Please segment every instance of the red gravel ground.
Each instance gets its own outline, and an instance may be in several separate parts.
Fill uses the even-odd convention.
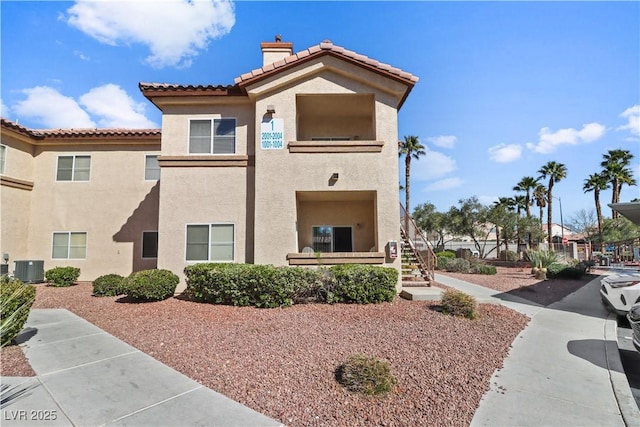
[[[434,310],[431,303],[396,300],[392,303],[372,305],[300,305],[283,309],[256,309],[200,304],[173,298],[160,302],[135,304],[119,302],[117,297],[92,298],[90,284],[81,284],[66,289],[38,285],[35,308],[66,308],[193,379],[289,426],[424,425],[468,426],[495,369],[500,368],[513,340],[529,321],[527,317],[501,306],[480,305],[480,318],[473,321],[444,315]],[[398,381],[396,389],[386,397],[363,397],[349,393],[334,380],[335,369],[354,353],[364,353],[389,360]],[[14,356],[2,349],[2,375],[23,375],[11,370]]]
[[[466,274],[438,271],[437,273],[514,295],[545,306],[555,302],[574,292],[604,272],[592,269],[589,274],[585,274],[581,279],[550,279],[541,281],[532,276],[530,268],[515,268],[497,267],[497,275]]]

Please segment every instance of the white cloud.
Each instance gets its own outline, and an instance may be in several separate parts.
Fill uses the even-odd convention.
[[[499,199],[499,196],[483,195],[479,195],[478,198],[479,202],[483,204],[484,205],[491,205]]]
[[[0,115],[1,117],[9,119],[10,117],[10,110],[8,106],[0,99]]]
[[[29,118],[40,123],[43,128],[92,128],[99,127],[122,128],[154,128],[158,126],[144,116],[145,103],[137,103],[121,88],[114,84],[108,84],[93,89],[79,97],[78,101],[71,97],[65,96],[55,89],[47,86],[39,86],[21,91],[26,95],[26,99],[16,103],[11,110],[16,117],[25,121]]]
[[[454,147],[456,142],[457,142],[457,138],[456,136],[448,135],[450,136],[445,135],[441,135],[441,136],[432,137],[428,137],[427,140],[437,146],[445,148],[452,148]]]
[[[433,182],[424,188],[424,191],[443,191],[459,187],[463,185],[464,181],[460,178],[456,177],[451,177],[453,178],[448,178]]]
[[[152,128],[156,126],[153,122],[146,118],[144,114],[146,104],[142,103],[137,103],[121,88],[117,85],[113,84],[107,84],[99,87],[94,88],[79,98],[79,102],[90,114],[99,117],[97,126],[111,128],[117,127],[124,128]]]
[[[507,163],[511,162],[520,158],[522,153],[522,146],[518,144],[499,144],[488,149],[491,161],[492,160],[499,163]]]
[[[620,116],[628,120],[628,124],[619,127],[615,130],[629,130],[632,140],[637,140],[640,136],[640,105],[635,105],[625,110]]]
[[[542,128],[539,133],[539,140],[537,144],[527,143],[528,148],[538,153],[547,154],[554,152],[559,145],[576,145],[582,143],[587,143],[592,142],[602,137],[606,131],[606,127],[596,122],[583,125],[582,130],[577,130],[573,128],[562,129],[552,132],[550,128],[546,127]]]
[[[210,41],[228,34],[235,23],[235,15],[233,2],[226,0],[166,0],[153,2],[147,1],[110,1],[78,0],[75,5],[68,9],[68,23],[98,41],[111,45],[123,45],[139,43],[147,46],[151,54],[145,59],[150,65],[160,68],[167,66],[188,67],[191,63],[191,59],[207,47]]]
[[[25,100],[17,102],[12,109],[17,117],[23,116],[35,119],[48,128],[90,128],[95,127],[95,123],[91,119],[87,112],[83,110],[73,98],[65,96],[60,93],[55,89],[45,86],[38,86],[21,91],[28,96]]]
[[[86,61],[90,61],[90,57],[86,55],[81,51],[77,50],[76,50],[72,53],[77,56],[82,60]]]
[[[457,169],[456,161],[451,157],[439,152],[432,151],[427,148],[425,148],[426,154],[417,160],[413,160],[411,164],[411,178],[420,181],[431,180],[439,178]]]

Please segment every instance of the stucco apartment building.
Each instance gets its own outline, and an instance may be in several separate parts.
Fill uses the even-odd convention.
[[[264,65],[235,79],[234,85],[192,85],[140,83],[140,90],[162,113],[162,130],[85,129],[31,130],[3,118],[0,167],[1,214],[0,252],[10,254],[11,261],[29,259],[44,260],[45,268],[68,265],[82,268],[81,280],[90,280],[107,273],[127,274],[144,268],[166,268],[180,275],[186,265],[199,262],[227,262],[293,265],[364,263],[400,267],[400,260],[389,253],[389,241],[399,241],[397,113],[418,79],[414,75],[325,41],[295,54],[292,44],[278,40],[261,44]]]

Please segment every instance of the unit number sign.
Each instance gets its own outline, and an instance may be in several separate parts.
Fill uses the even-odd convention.
[[[261,122],[261,149],[265,150],[276,149],[284,149],[284,120],[281,118],[273,118],[270,120]]]

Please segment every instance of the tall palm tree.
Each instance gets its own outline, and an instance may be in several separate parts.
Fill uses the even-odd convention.
[[[526,193],[525,201],[526,215],[528,219],[532,216],[530,210],[532,202],[531,192],[535,189],[538,184],[538,179],[528,176],[524,176],[513,189],[514,191]],[[531,245],[532,238],[532,234],[529,232],[528,237],[529,245]]]
[[[603,172],[610,184],[612,189],[612,203],[618,203],[621,191],[623,185],[636,185],[636,181],[633,177],[631,169],[629,168],[630,162],[633,157],[629,150],[616,149],[614,150],[609,150],[608,153],[603,155],[603,160],[600,165],[604,168]],[[614,219],[619,217],[618,211],[612,210],[612,216]]]
[[[540,223],[543,224],[543,210],[546,206],[547,196],[547,192],[546,187],[542,184],[538,183],[533,191],[533,196],[536,202],[536,204],[539,208],[539,215]]]
[[[519,192],[526,192],[525,206],[527,218],[531,217],[530,209],[532,201],[531,192],[538,184],[538,179],[528,176],[524,176],[517,185],[513,187],[513,190]]]
[[[600,199],[600,191],[609,188],[609,182],[605,172],[595,174],[591,174],[584,182],[583,190],[585,193],[593,191],[594,195],[598,226],[598,230],[600,245],[600,250],[603,251],[604,244],[603,239],[603,222]]]
[[[547,238],[549,246],[551,248],[552,240],[552,216],[553,194],[553,185],[565,178],[567,174],[567,170],[564,164],[553,161],[548,161],[538,172],[544,180],[547,176],[549,179],[547,187],[547,201],[548,205],[547,214]]]
[[[403,141],[398,142],[399,154],[400,157],[405,156],[405,208],[407,213],[411,212],[410,203],[410,171],[412,158],[417,160],[422,156],[426,154],[424,146],[420,142],[418,136],[405,136]]]
[[[526,197],[522,195],[516,195],[512,198],[517,212],[516,222],[517,244],[517,252],[520,252],[521,238],[520,228],[518,222],[521,217],[521,213],[523,209],[526,209],[527,205]]]

